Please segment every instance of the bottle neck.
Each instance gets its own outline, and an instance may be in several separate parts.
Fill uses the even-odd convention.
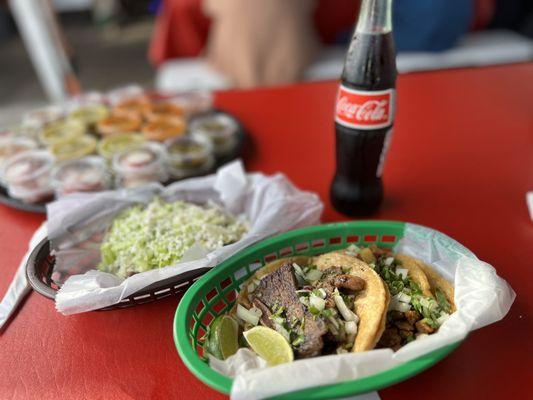
[[[391,18],[392,10],[392,0],[362,0],[358,21],[356,27],[356,33],[387,33],[392,31],[392,22]]]

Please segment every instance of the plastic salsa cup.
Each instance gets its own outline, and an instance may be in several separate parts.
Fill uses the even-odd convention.
[[[74,110],[68,115],[68,119],[79,121],[90,129],[94,128],[96,123],[108,117],[109,116],[109,112],[108,108],[103,105],[95,104],[91,104],[78,108]]]
[[[86,156],[95,152],[97,145],[97,141],[95,137],[87,134],[67,140],[55,143],[50,146],[50,151],[53,153],[57,160],[62,161],[80,158]]]
[[[224,155],[230,152],[235,148],[237,141],[238,123],[234,118],[225,113],[217,112],[211,114],[197,117],[192,120],[190,130],[192,135],[198,135],[206,137],[212,141],[214,148],[215,154],[220,155]]]
[[[66,194],[77,192],[93,192],[105,190],[111,188],[111,175],[106,160],[98,156],[89,156],[78,159],[64,162],[57,165],[52,172],[52,183],[56,196],[60,197]]]
[[[79,121],[71,120],[66,119],[49,124],[40,132],[39,137],[40,141],[44,144],[48,146],[52,145],[59,142],[69,140],[82,135],[86,132],[86,126]]]
[[[144,117],[148,122],[155,121],[160,119],[169,120],[176,119],[180,124],[184,116],[184,110],[179,106],[170,102],[162,101],[153,104],[151,108],[144,113]]]
[[[25,151],[32,150],[37,148],[37,144],[35,140],[29,138],[13,136],[8,136],[0,139],[0,165],[11,157],[17,154]]]
[[[9,126],[0,128],[0,141],[11,138],[23,138],[30,139],[34,141],[38,140],[38,135],[39,129],[31,126],[20,124],[17,124]]]
[[[116,153],[119,153],[129,148],[130,147],[138,145],[142,143],[146,140],[141,134],[135,133],[124,133],[120,134],[117,134],[106,137],[99,142],[97,148],[98,153],[105,158],[110,161],[111,161]]]
[[[139,95],[131,98],[127,98],[121,101],[114,105],[111,111],[113,115],[119,116],[143,118],[144,115],[151,110],[152,104],[150,100],[147,96],[143,95]]]
[[[116,175],[116,185],[120,187],[133,187],[152,182],[165,182],[168,178],[165,165],[166,161],[166,150],[164,146],[160,144],[151,142],[135,145],[115,155],[113,159],[113,170]]]
[[[2,168],[2,181],[8,186],[8,192],[11,197],[17,198],[29,203],[33,203],[42,201],[50,197],[53,193],[50,176],[50,173],[54,163],[54,157],[47,150],[31,150],[16,155],[8,159],[4,164]]]
[[[180,136],[184,135],[187,127],[185,119],[180,117],[160,117],[145,124],[142,129],[144,136],[149,140],[160,141],[164,141],[174,137]]]
[[[142,122],[141,118],[137,115],[110,115],[105,118],[98,121],[95,127],[97,133],[103,136],[107,136],[135,131],[137,131],[141,126]]]
[[[201,136],[184,136],[168,140],[165,144],[167,149],[168,157],[168,165],[170,174],[173,178],[178,179],[189,176],[200,174],[207,171],[212,168],[214,164],[213,147],[210,140]]]

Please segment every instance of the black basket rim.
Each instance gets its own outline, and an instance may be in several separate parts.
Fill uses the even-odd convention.
[[[194,281],[207,272],[210,268],[200,268],[177,275],[152,284],[145,288],[138,291],[124,299],[120,302],[110,306],[103,308],[99,310],[107,310],[123,308],[147,303],[167,297],[170,295],[177,295],[185,291]],[[30,253],[25,266],[27,279],[30,285],[37,293],[51,300],[55,300],[58,290],[48,285],[40,279],[43,275],[42,265],[45,259],[50,259],[53,263],[55,259],[50,252],[50,240],[45,236]],[[51,269],[46,277],[51,280]]]

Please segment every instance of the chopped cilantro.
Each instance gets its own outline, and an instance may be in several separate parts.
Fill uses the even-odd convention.
[[[441,289],[437,288],[435,292],[437,302],[443,311],[449,314],[451,310],[451,306],[447,300],[445,295]]]
[[[317,316],[320,314],[320,310],[319,310],[315,307],[314,306],[310,306],[309,308],[309,312],[314,315]]]
[[[332,317],[335,315],[334,312],[334,310],[330,308],[327,308],[322,311],[322,315],[327,318]]]

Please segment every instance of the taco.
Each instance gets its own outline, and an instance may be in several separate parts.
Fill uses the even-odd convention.
[[[396,350],[413,340],[436,332],[442,324],[455,309],[453,285],[440,276],[433,268],[419,260],[403,254],[393,254],[391,250],[371,246],[366,248],[360,248],[351,245],[344,253],[368,263],[371,268],[381,277],[387,286],[391,296],[387,314],[385,329],[377,345],[378,349],[384,347]]]
[[[370,350],[375,346],[385,327],[385,321],[389,298],[387,288],[377,273],[364,262],[340,253],[329,253],[318,257],[293,257],[281,259],[266,265],[257,271],[243,285],[231,314],[240,322],[244,331],[258,324],[275,330],[286,338],[293,350],[297,359],[333,353],[356,352]]]
[[[352,350],[354,352],[368,351],[374,348],[382,333],[385,327],[387,309],[390,301],[390,296],[386,286],[377,273],[365,263],[343,254],[337,252],[333,252],[316,257],[315,262],[318,269],[327,271],[332,268],[341,268],[348,271],[350,275],[358,277],[365,281],[365,286],[357,295],[354,299],[353,310],[359,319],[358,333],[357,333]]]

